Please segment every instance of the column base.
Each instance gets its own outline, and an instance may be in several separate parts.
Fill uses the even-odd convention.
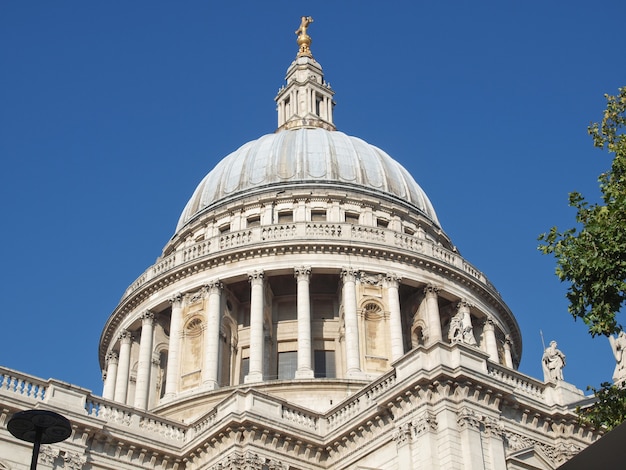
[[[244,384],[261,382],[263,381],[263,377],[262,373],[258,372],[252,372],[250,373],[244,377]]]
[[[215,381],[211,380],[206,382],[205,382],[202,384],[202,388],[206,390],[215,390],[219,388],[219,384]]]
[[[354,369],[352,370],[348,370],[346,373],[346,378],[359,379],[364,379],[366,374],[362,371],[358,369]]]
[[[311,369],[304,369],[300,370],[300,369],[295,371],[295,379],[301,379],[314,378],[314,371]]]

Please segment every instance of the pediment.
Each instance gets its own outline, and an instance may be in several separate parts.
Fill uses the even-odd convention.
[[[508,470],[554,470],[556,467],[550,458],[539,448],[534,446],[516,451],[509,455],[506,460]]]

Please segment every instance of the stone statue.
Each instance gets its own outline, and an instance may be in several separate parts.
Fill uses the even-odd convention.
[[[626,355],[623,353],[626,348],[626,333],[621,330],[617,337],[609,336],[609,340],[616,362],[616,364],[613,376],[613,381],[616,383],[622,382],[626,380]]]
[[[451,320],[449,329],[448,334],[448,338],[452,344],[453,343],[462,342],[463,340],[462,314],[457,313]]]
[[[565,365],[565,356],[557,347],[556,341],[551,341],[549,346],[544,351],[542,359],[542,366],[544,374],[544,382],[555,382],[563,380],[563,374],[562,370]]]
[[[473,331],[469,310],[464,303],[463,308],[459,308],[458,312],[452,318],[450,324],[448,335],[448,339],[453,343],[462,342],[474,346],[477,344]]]

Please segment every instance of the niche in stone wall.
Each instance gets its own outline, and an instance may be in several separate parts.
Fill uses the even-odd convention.
[[[366,367],[366,371],[377,371],[382,372],[386,370],[388,366],[387,361],[387,345],[386,324],[384,316],[384,312],[381,305],[376,302],[371,301],[364,304],[363,309],[364,335],[364,339]]]
[[[183,332],[183,344],[181,358],[181,389],[185,390],[199,385],[201,378],[202,356],[203,348],[203,322],[200,317],[194,316],[184,325]]]
[[[237,329],[237,325],[233,318],[230,315],[230,311],[228,310],[222,319],[220,331],[220,338],[219,361],[220,366],[219,375],[219,386],[227,386],[231,385],[231,379],[234,369],[234,359],[237,347],[238,338]]]

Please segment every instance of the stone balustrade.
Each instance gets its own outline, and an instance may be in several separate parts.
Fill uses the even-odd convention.
[[[386,228],[361,226],[345,223],[303,222],[254,227],[218,235],[211,239],[205,239],[194,243],[188,244],[176,251],[160,259],[136,279],[125,292],[122,299],[127,297],[155,278],[188,263],[199,261],[203,258],[209,258],[225,251],[262,246],[280,240],[306,241],[307,243],[340,242],[347,246],[359,241],[381,245],[388,249],[392,247],[399,251],[432,259],[439,263],[453,267],[465,273],[495,291],[492,285],[481,272],[465,260],[457,253],[447,249],[427,239],[394,231]]]
[[[488,375],[492,377],[501,383],[504,383],[513,387],[515,392],[540,400],[544,400],[545,396],[546,384],[538,380],[534,379],[519,372],[508,368],[504,366],[489,362],[487,366]]]
[[[191,443],[197,436],[205,436],[218,423],[228,416],[242,416],[247,413],[258,418],[281,422],[285,426],[320,436],[339,430],[352,417],[376,409],[376,404],[389,398],[384,396],[399,382],[405,379],[417,356],[439,355],[446,361],[441,349],[449,350],[448,355],[452,358],[456,349],[461,348],[469,355],[474,348],[457,345],[442,345],[414,350],[398,360],[395,367],[372,382],[359,389],[336,407],[325,413],[320,413],[295,406],[248,388],[238,389],[208,413],[200,417],[193,423],[185,424],[156,416],[135,408],[95,396],[88,390],[51,379],[46,381],[0,366],[0,393],[18,408],[25,409],[37,406],[37,402],[45,403],[53,408],[64,410],[69,419],[85,416],[95,418],[113,428],[135,428],[166,445]],[[486,363],[486,368],[476,365],[478,372],[485,370],[494,387],[512,387],[515,393],[539,401],[549,401],[563,406],[554,390],[554,384],[546,384],[514,370],[487,360],[484,352],[475,350],[476,363]],[[423,374],[438,373],[443,364],[438,364],[433,371],[421,369]],[[416,361],[422,365],[430,362]],[[448,364],[448,370],[455,369]]]
[[[0,368],[0,391],[12,394],[20,395],[25,398],[28,398],[39,401],[43,400],[46,396],[48,384],[43,380],[5,368]]]

